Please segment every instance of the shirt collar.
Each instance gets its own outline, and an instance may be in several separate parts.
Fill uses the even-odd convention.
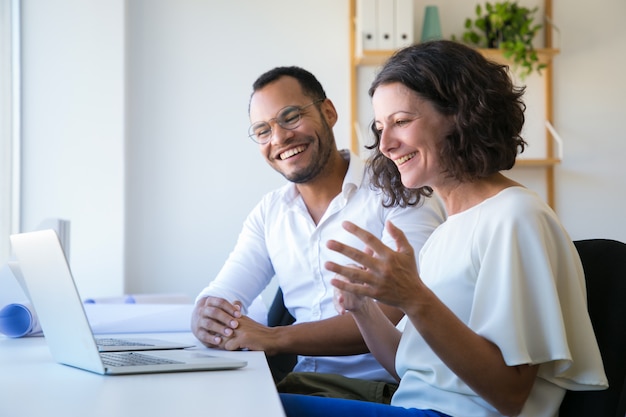
[[[350,151],[345,149],[340,151],[342,157],[349,163],[342,187],[342,193],[345,199],[347,198],[360,187],[363,181],[364,173],[364,161]]]

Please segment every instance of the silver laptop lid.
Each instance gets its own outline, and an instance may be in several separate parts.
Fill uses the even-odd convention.
[[[71,272],[58,238],[53,229],[13,235],[11,240],[26,285],[52,355],[58,362],[103,374],[104,370],[93,335],[81,302],[63,302],[67,300],[81,300],[78,292],[71,276]]]

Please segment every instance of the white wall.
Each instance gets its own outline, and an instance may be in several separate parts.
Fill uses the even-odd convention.
[[[626,15],[626,2],[622,0],[604,0],[596,2],[557,0],[554,9],[555,18],[561,32],[561,54],[555,61],[555,122],[567,143],[563,162],[556,172],[557,196],[557,210],[574,239],[593,237],[604,237],[626,241],[626,222],[624,215],[626,203],[626,132],[624,125],[626,118],[626,26],[622,23]]]
[[[247,136],[248,120],[247,109],[252,83],[261,73],[278,65],[300,65],[316,74],[344,117],[338,131],[343,147],[347,146],[347,118],[349,62],[348,51],[347,3],[328,0],[302,3],[289,0],[257,1],[173,1],[133,0],[128,3],[128,96],[127,185],[126,226],[128,291],[183,291],[195,296],[215,275],[233,246],[244,218],[263,193],[282,184],[284,179],[266,165],[254,143]]]
[[[262,72],[276,65],[301,65],[317,75],[338,108],[341,120],[336,130],[340,146],[348,146],[349,72],[348,1],[241,0],[236,2],[177,0],[24,0],[24,141],[23,228],[32,228],[45,217],[58,216],[72,220],[71,258],[80,290],[88,296],[134,292],[183,292],[193,296],[214,276],[234,244],[243,219],[262,194],[284,182],[265,163],[247,136],[247,106],[252,81]],[[557,169],[557,210],[573,238],[608,237],[626,241],[626,223],[620,219],[626,200],[625,134],[618,124],[626,119],[624,61],[626,29],[619,18],[626,16],[624,0],[600,0],[591,5],[582,0],[554,0],[554,19],[561,32],[561,53],[555,60],[555,125],[566,141],[565,159]],[[439,4],[443,28],[463,21],[450,1],[436,0],[428,3]],[[416,13],[422,13],[424,3],[416,0]]]
[[[23,80],[22,229],[26,231],[35,229],[45,217],[59,217],[71,220],[70,259],[81,291],[89,294],[122,293],[124,262],[124,159],[125,94],[124,85],[125,51],[124,0],[23,0],[22,4]]]

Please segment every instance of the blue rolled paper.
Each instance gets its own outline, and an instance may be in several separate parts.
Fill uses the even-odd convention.
[[[15,304],[8,304],[0,310],[0,333],[12,338],[16,338],[40,332],[41,330],[38,325],[36,318],[31,311],[26,305],[13,303]]]

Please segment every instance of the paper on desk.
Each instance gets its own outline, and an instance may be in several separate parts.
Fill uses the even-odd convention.
[[[85,304],[84,309],[91,327],[94,334],[105,333],[140,333],[163,332],[185,332],[190,331],[190,322],[193,304]],[[4,334],[9,337],[37,336],[42,334],[36,313],[30,304],[11,303],[0,309],[0,333]]]
[[[190,304],[194,301],[192,298],[182,294],[129,294],[119,297],[106,297],[88,298],[84,300],[84,304],[120,304],[124,303],[129,304]]]
[[[133,294],[120,297],[107,297],[85,299],[84,310],[94,333],[131,333],[154,332],[177,332],[190,330],[190,320],[193,307],[193,300],[189,297],[178,294]],[[10,262],[0,270],[0,286],[3,290],[0,296],[0,333],[10,337],[37,336],[42,334],[42,330],[38,320],[36,312],[30,303],[20,270],[16,262]]]
[[[186,332],[190,331],[190,322],[194,304],[86,304],[84,305],[93,333],[121,333]]]
[[[130,294],[120,297],[110,297],[92,298],[84,300],[84,307],[93,333],[126,333],[149,332],[169,332],[190,331],[190,323],[192,311],[194,306],[190,297],[178,294]]]

